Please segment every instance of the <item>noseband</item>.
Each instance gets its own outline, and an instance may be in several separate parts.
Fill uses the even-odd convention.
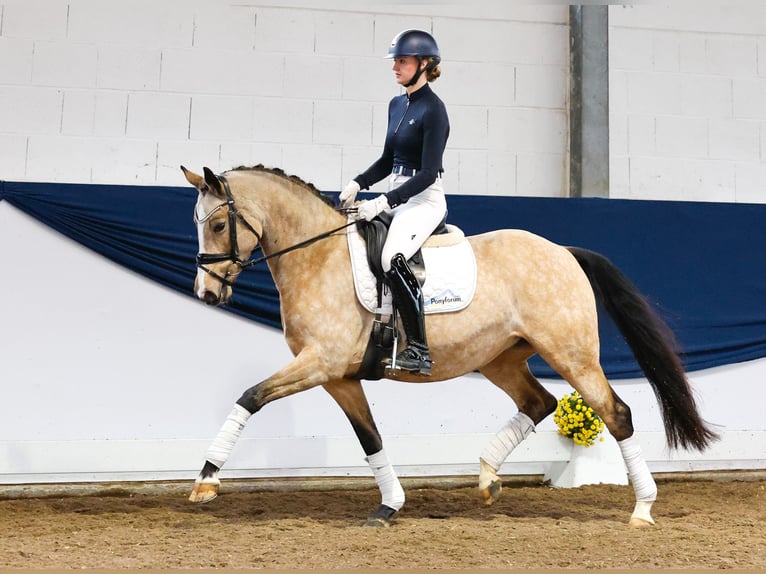
[[[356,223],[356,221],[352,221],[334,229],[322,233],[283,250],[253,259],[244,260],[240,258],[237,237],[237,218],[257,238],[258,244],[254,250],[262,249],[262,236],[244,217],[237,209],[233,198],[228,180],[222,175],[216,175],[217,179],[222,183],[226,197],[226,201],[219,204],[203,217],[199,219],[195,210],[194,219],[195,224],[203,223],[209,220],[216,212],[224,207],[228,207],[228,217],[230,248],[229,253],[198,253],[196,258],[197,268],[203,271],[230,288],[239,274],[246,268],[297,249],[305,247],[317,241],[325,238]],[[238,266],[239,270],[235,273],[227,272],[225,276],[220,275],[206,265],[228,261]]]

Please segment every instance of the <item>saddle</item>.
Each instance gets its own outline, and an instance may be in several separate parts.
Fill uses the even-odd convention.
[[[358,232],[365,242],[367,258],[370,268],[377,281],[379,295],[384,279],[384,274],[381,262],[381,255],[393,216],[384,211],[371,221],[360,220],[356,223]],[[422,249],[418,250],[407,262],[418,281],[421,287],[425,284],[426,272]],[[446,224],[447,214],[430,235],[439,235],[448,233],[448,229]]]
[[[357,231],[364,241],[367,261],[371,272],[375,279],[377,295],[377,305],[373,326],[363,359],[355,378],[377,380],[385,376],[384,358],[395,352],[394,341],[399,337],[396,322],[396,313],[393,308],[386,312],[383,308],[385,280],[381,262],[381,253],[386,240],[392,218],[390,214],[384,212],[369,222],[361,220],[356,224]],[[422,289],[426,280],[426,271],[425,262],[421,247],[407,262]],[[445,216],[430,236],[449,234]]]

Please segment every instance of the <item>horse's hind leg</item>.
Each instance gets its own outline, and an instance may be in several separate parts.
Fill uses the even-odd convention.
[[[629,523],[630,527],[641,527],[654,524],[651,514],[651,508],[657,494],[656,484],[650,472],[634,433],[630,408],[619,397],[610,386],[601,367],[595,359],[590,360],[588,365],[573,366],[576,362],[562,361],[558,358],[541,353],[542,358],[563,377],[578,391],[585,401],[601,417],[609,431],[617,441],[627,468],[629,479],[633,486],[636,497],[636,504]]]
[[[324,385],[325,390],[332,396],[347,416],[363,449],[381,494],[381,504],[367,519],[366,526],[390,526],[392,517],[405,503],[405,495],[397,476],[384,451],[381,438],[371,414],[369,405],[360,382],[356,380],[342,379]]]
[[[526,361],[534,352],[525,344],[507,350],[479,371],[494,384],[508,394],[516,404],[519,410],[495,435],[480,456],[479,489],[487,505],[491,505],[500,495],[502,484],[497,472],[512,450],[518,446],[534,429],[537,424],[556,409],[557,402],[555,397],[545,390],[529,370]]]

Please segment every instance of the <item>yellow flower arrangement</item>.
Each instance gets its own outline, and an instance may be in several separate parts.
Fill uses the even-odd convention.
[[[595,443],[596,439],[603,430],[605,425],[599,416],[584,401],[576,390],[571,394],[564,395],[559,401],[554,414],[554,420],[558,427],[558,433],[562,435],[573,439],[576,444],[588,447]],[[603,436],[598,440],[603,441]]]

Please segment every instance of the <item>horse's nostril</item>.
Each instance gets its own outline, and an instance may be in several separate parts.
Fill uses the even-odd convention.
[[[206,304],[211,305],[217,305],[219,302],[219,297],[211,291],[205,291],[203,296],[203,300]]]

